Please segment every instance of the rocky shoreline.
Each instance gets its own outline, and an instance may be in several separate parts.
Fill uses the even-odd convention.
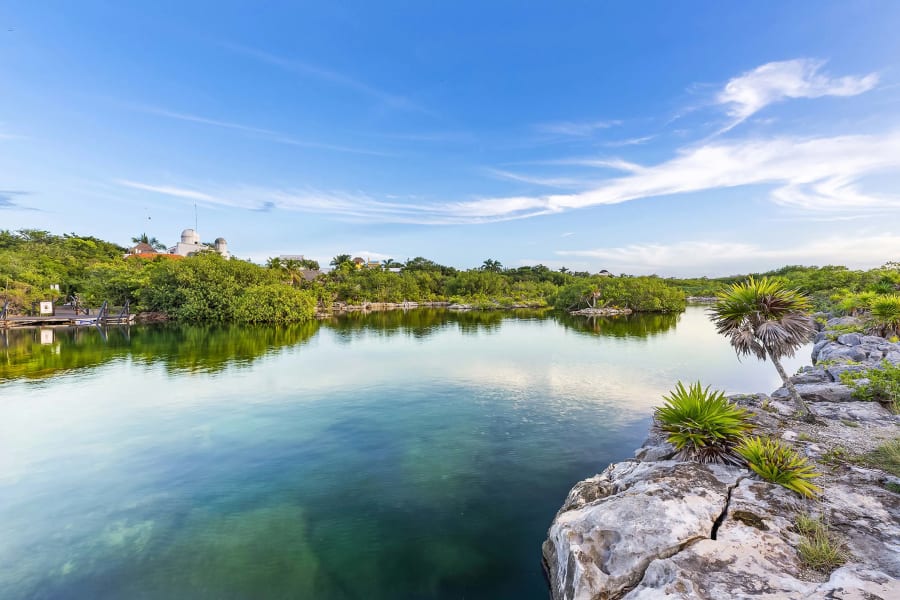
[[[863,466],[853,459],[900,435],[900,417],[876,402],[857,401],[840,381],[840,372],[871,368],[886,360],[900,365],[900,345],[871,335],[840,334],[833,329],[848,325],[848,319],[835,319],[816,337],[812,366],[804,368],[792,379],[819,422],[813,425],[797,419],[784,387],[771,394],[731,396],[732,400],[752,410],[757,432],[780,438],[808,457],[822,475],[817,482],[825,490],[817,500],[807,500],[780,486],[763,481],[745,468],[673,461],[674,449],[654,430],[632,460],[612,464],[600,474],[575,484],[553,521],[543,546],[543,560],[554,600],[574,600],[676,598],[900,598],[900,494],[886,488],[900,485],[900,478],[880,470]],[[843,565],[827,574],[809,569],[798,556],[797,518],[811,513],[821,517],[844,541],[847,558]]]
[[[585,308],[578,310],[570,311],[569,315],[590,316],[608,316],[627,315],[632,314],[632,310],[628,308]]]

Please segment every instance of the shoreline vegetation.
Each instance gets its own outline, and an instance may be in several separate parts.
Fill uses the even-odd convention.
[[[708,302],[746,276],[685,279],[578,272],[539,265],[508,268],[489,258],[479,267],[461,271],[418,256],[403,263],[389,260],[374,268],[357,264],[347,255],[335,256],[329,272],[320,271],[316,262],[270,259],[265,266],[208,252],[178,260],[127,256],[125,247],[92,237],[70,234],[56,235],[40,230],[0,231],[0,306],[8,301],[10,314],[27,314],[36,302],[48,299],[61,304],[76,297],[81,306],[97,307],[105,301],[111,306],[131,305],[133,312],[145,313],[143,321],[278,323],[301,322],[337,312],[442,307],[458,310],[548,308],[586,316],[626,315],[633,312],[682,313],[687,302]],[[900,268],[894,262],[877,269],[857,271],[837,266],[815,267],[788,266],[772,272],[752,275],[772,277],[807,294],[816,310],[853,314],[870,309],[871,302],[900,288]]]

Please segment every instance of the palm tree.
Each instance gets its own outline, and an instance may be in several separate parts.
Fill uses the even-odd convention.
[[[799,291],[785,288],[780,282],[765,277],[757,281],[751,277],[747,282],[733,284],[730,289],[719,293],[717,302],[709,311],[718,332],[728,338],[739,357],[753,355],[764,361],[768,358],[774,365],[791,396],[798,412],[804,420],[813,422],[814,418],[781,364],[781,358],[793,356],[797,349],[810,340],[815,331],[814,322],[809,313],[811,306],[809,299]]]
[[[388,270],[391,268],[395,268],[400,265],[399,264],[391,258],[386,258],[382,263],[382,267],[384,270]]]
[[[338,268],[343,264],[352,261],[352,257],[348,254],[341,254],[336,256],[331,260],[330,265],[333,267]]]
[[[486,259],[483,263],[481,269],[486,271],[495,272],[499,272],[502,270],[502,266],[501,262],[496,260],[490,259]]]
[[[292,286],[297,286],[303,279],[302,273],[303,267],[299,260],[289,259],[284,262],[284,270],[289,279]]]
[[[571,270],[564,266],[559,268],[559,272],[563,274],[565,274],[569,272]]]
[[[166,249],[166,246],[157,239],[158,238],[152,237],[153,238],[148,237],[146,233],[143,233],[139,236],[131,238],[131,241],[136,244],[144,243],[149,245],[156,250],[161,250]]]
[[[277,257],[273,257],[268,259],[266,264],[267,268],[278,271],[280,271],[284,268],[284,264],[281,258]]]

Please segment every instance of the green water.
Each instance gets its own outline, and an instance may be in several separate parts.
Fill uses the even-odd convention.
[[[371,599],[454,598],[547,598],[540,564],[540,545],[549,524],[572,483],[632,454],[645,435],[652,408],[677,379],[698,379],[733,392],[772,391],[778,380],[771,365],[737,360],[698,307],[679,315],[590,320],[535,313],[455,313],[427,310],[355,316],[292,327],[147,327],[65,330],[0,332],[0,598],[349,598]],[[808,362],[805,349],[789,368]]]

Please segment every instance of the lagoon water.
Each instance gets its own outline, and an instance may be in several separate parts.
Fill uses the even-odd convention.
[[[210,327],[176,326],[0,332],[0,598],[93,599],[314,598],[318,599],[547,598],[539,550],[549,524],[572,484],[630,455],[645,437],[652,409],[677,380],[700,380],[729,392],[769,392],[779,385],[773,366],[750,359],[740,363],[698,306],[682,314],[587,320],[537,313],[455,313],[433,310],[357,315],[292,327]],[[808,362],[808,348],[785,366],[790,371]]]

